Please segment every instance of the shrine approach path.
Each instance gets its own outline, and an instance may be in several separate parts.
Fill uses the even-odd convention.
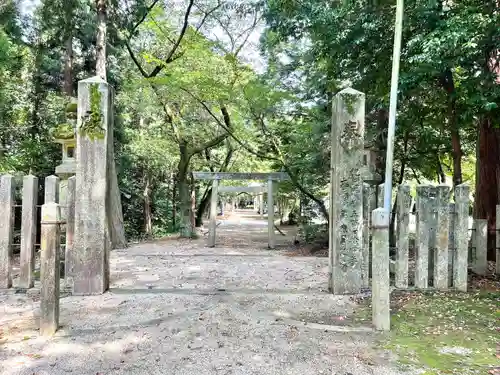
[[[52,375],[73,374],[105,375],[120,374],[197,375],[226,374],[313,375],[322,374],[345,375],[382,375],[401,374],[393,367],[389,357],[374,348],[375,334],[367,327],[353,323],[354,298],[347,296],[334,296],[327,293],[327,258],[290,256],[294,235],[285,227],[286,237],[276,232],[277,249],[267,250],[267,218],[261,219],[251,211],[242,210],[219,222],[215,249],[207,247],[208,238],[205,234],[194,240],[168,239],[135,245],[111,252],[111,286],[109,292],[99,296],[62,296],[60,302],[60,329],[53,338],[39,337],[37,330],[39,307],[38,294],[0,293],[0,374]]]

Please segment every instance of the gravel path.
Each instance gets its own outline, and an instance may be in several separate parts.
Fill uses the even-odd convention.
[[[206,248],[207,237],[191,241],[172,240],[136,245],[124,250],[113,251],[111,256],[112,282],[110,292],[100,296],[84,297],[67,296],[61,299],[61,328],[52,339],[40,338],[36,330],[39,307],[36,294],[0,293],[0,374],[53,375],[65,374],[92,375],[130,374],[193,375],[227,374],[314,375],[321,374],[344,375],[381,375],[402,374],[393,368],[386,355],[373,349],[374,333],[366,327],[353,327],[348,324],[355,304],[346,296],[333,296],[326,293],[327,258],[286,257],[286,248],[291,242],[289,237],[276,236],[279,250],[266,251],[266,222],[253,217],[247,212],[223,222],[218,228],[217,248]]]

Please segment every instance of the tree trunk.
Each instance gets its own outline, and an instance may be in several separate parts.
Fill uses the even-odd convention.
[[[181,141],[179,146],[180,152],[180,159],[178,165],[177,183],[178,183],[179,196],[181,216],[180,228],[179,229],[180,237],[185,238],[192,238],[194,231],[191,221],[191,197],[188,178],[188,169],[191,156],[188,151],[186,141]]]
[[[42,75],[42,62],[44,53],[42,44],[39,42],[36,47],[34,67],[33,82],[33,111],[31,117],[31,126],[29,130],[29,134],[34,138],[39,134],[40,119],[39,114],[41,105],[43,98]]]
[[[196,210],[196,190],[194,178],[192,174],[191,175],[191,208],[190,212],[191,230],[194,234],[194,229],[196,226],[196,220],[195,216]]]
[[[442,184],[446,183],[446,176],[441,163],[439,156],[437,156],[436,160],[438,176],[438,183]]]
[[[387,141],[388,124],[389,114],[386,109],[378,109],[376,117],[376,123],[377,135],[374,141],[374,147],[376,151],[375,172],[381,176],[385,180],[385,172]]]
[[[64,74],[63,93],[69,97],[73,96],[73,32],[74,26],[73,17],[73,13],[74,1],[67,1],[65,5],[65,35],[66,39],[65,43],[64,66]]]
[[[64,61],[65,59],[64,68],[64,79],[63,90],[64,94],[69,97],[73,96],[72,67],[73,69],[73,37],[71,34],[65,42],[65,54]]]
[[[479,219],[486,219],[488,222],[488,260],[495,260],[495,240],[496,207],[499,203],[499,182],[497,177],[500,173],[500,129],[495,128],[491,116],[485,115],[480,119],[477,144],[478,150],[475,202],[474,218]]]
[[[456,91],[452,71],[448,67],[444,72],[441,78],[441,84],[448,94],[448,124],[450,132],[452,149],[453,167],[453,185],[454,187],[462,183],[462,176],[461,159],[463,154],[461,146],[461,141],[460,137],[456,103]]]
[[[209,201],[210,203],[211,193],[211,188],[207,188],[204,193],[197,208],[195,222],[195,226],[200,228],[203,224],[203,216],[206,211]]]
[[[174,233],[177,229],[177,178],[173,176],[172,189],[172,230]]]
[[[106,24],[107,20],[107,0],[96,0],[97,16],[97,27],[96,56],[96,75],[100,77],[105,80],[107,80],[106,73],[106,38],[107,28]]]

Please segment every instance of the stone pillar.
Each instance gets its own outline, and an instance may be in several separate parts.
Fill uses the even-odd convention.
[[[262,193],[260,193],[259,198],[259,204],[260,214],[260,218],[263,219],[264,211],[264,194]]]
[[[73,276],[73,295],[86,295],[101,294],[109,288],[109,252],[112,246],[119,247],[124,245],[123,228],[123,220],[121,216],[121,205],[114,164],[113,139],[113,91],[110,85],[98,77],[85,80],[78,83],[78,112],[76,162],[75,227],[73,249],[74,253]]]
[[[66,285],[70,286],[72,281],[73,271],[75,259],[74,258],[74,248],[73,250],[74,242],[75,220],[75,211],[76,177],[72,175],[67,181],[67,201],[66,214],[66,235],[65,258],[65,277]]]
[[[329,197],[330,203],[329,260],[330,265],[329,274],[331,292],[335,294],[352,294],[360,292],[362,285],[362,256],[363,242],[362,238],[363,220],[362,206],[363,202],[363,179],[361,173],[363,168],[364,138],[365,98],[363,93],[349,88],[338,93],[334,100],[334,107],[332,112],[335,117],[332,124],[331,145],[331,158],[330,191]]]
[[[398,288],[407,288],[408,286],[409,235],[409,217],[412,200],[410,193],[410,185],[400,185],[398,189],[397,208],[397,246],[395,269],[396,269],[395,280],[395,286]]]
[[[384,207],[384,193],[385,185],[386,184],[382,183],[377,186],[377,207],[380,208]]]
[[[429,247],[429,231],[430,211],[429,207],[430,201],[430,191],[432,187],[427,185],[418,185],[417,189],[416,206],[417,204],[416,233],[416,253],[415,276],[415,287],[420,288],[428,288]]]
[[[487,226],[487,219],[475,219],[474,224],[473,237],[475,238],[472,255],[472,268],[473,272],[479,275],[486,275],[487,271],[487,237],[488,233]]]
[[[389,213],[382,208],[377,208],[372,214],[373,251],[372,268],[372,320],[373,324],[376,329],[385,331],[390,330],[390,286],[389,263]]]
[[[13,252],[12,247],[14,220],[14,191],[15,187],[14,176],[7,174],[1,176],[0,183],[0,256],[0,289],[7,289],[12,287],[12,262]]]
[[[59,325],[59,302],[60,280],[59,264],[60,234],[60,222],[61,220],[60,207],[56,202],[45,203],[42,207],[41,236],[41,262],[40,279],[41,283],[40,296],[40,335],[47,336],[53,335],[57,330]]]
[[[45,178],[45,186],[44,199],[44,203],[48,203],[52,202],[59,203],[60,181],[59,177],[52,175]]]
[[[456,216],[456,212],[455,203],[449,203],[449,230],[448,253],[449,251],[448,260],[448,284],[450,287],[453,286],[453,264],[455,257],[455,237]]]
[[[37,230],[37,212],[38,190],[38,178],[32,175],[28,175],[23,178],[22,207],[21,238],[20,259],[20,271],[19,288],[32,288],[34,284],[35,250],[35,246]]]
[[[269,249],[275,249],[275,244],[274,221],[274,211],[273,182],[270,178],[268,181],[267,208],[268,206],[268,245]]]
[[[500,276],[500,205],[497,205],[496,208],[496,274]]]
[[[216,229],[217,206],[218,198],[218,185],[219,181],[215,178],[212,182],[212,189],[210,205],[210,213],[209,236],[209,247],[215,247]]]
[[[465,184],[462,184],[455,187],[456,224],[455,222],[454,244],[453,275],[453,286],[460,291],[467,292],[468,248],[469,196],[469,186]]]
[[[450,188],[446,185],[439,185],[437,188],[437,207],[436,244],[434,254],[434,273],[433,277],[434,283],[434,287],[440,290],[447,290],[448,286],[449,246],[448,247],[449,235],[449,210]]]

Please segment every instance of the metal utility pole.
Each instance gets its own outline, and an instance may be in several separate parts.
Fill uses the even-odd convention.
[[[392,178],[393,164],[394,144],[395,128],[397,105],[399,70],[401,46],[401,42],[403,15],[403,0],[397,0],[394,41],[392,65],[389,118],[387,144],[386,165],[384,187],[385,185],[384,196],[384,211],[391,212],[392,188]]]

